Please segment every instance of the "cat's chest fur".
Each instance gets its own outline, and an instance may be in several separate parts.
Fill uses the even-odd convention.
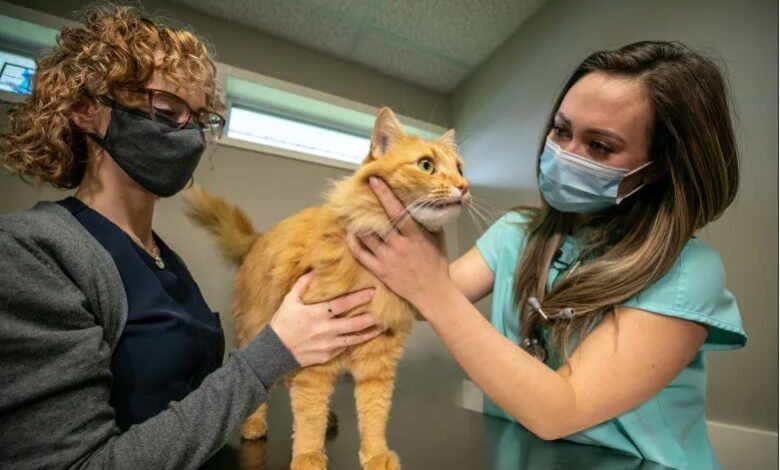
[[[407,330],[411,326],[415,310],[409,303],[388,289],[381,281],[358,262],[352,255],[346,241],[346,230],[344,222],[336,213],[327,206],[316,208],[317,214],[311,220],[312,237],[308,246],[302,248],[301,261],[315,272],[315,278],[304,296],[304,302],[309,303],[318,302],[361,289],[372,287],[376,290],[372,301],[367,305],[359,307],[346,314],[353,315],[367,311],[371,313],[381,325],[392,329]]]

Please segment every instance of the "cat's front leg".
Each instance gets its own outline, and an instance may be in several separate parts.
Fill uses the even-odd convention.
[[[398,456],[387,447],[386,430],[392,400],[397,362],[403,342],[391,336],[381,336],[371,342],[384,342],[384,353],[373,357],[363,357],[353,363],[351,368],[355,381],[355,395],[360,435],[360,462],[365,470],[395,470],[401,468]],[[374,348],[381,345],[373,344]]]
[[[317,366],[307,367],[295,374],[290,383],[290,395],[293,418],[293,453],[290,468],[294,470],[323,470],[327,468],[327,458],[324,452],[324,444],[328,421],[328,413],[329,399],[332,393],[338,370],[334,365],[328,364]]]

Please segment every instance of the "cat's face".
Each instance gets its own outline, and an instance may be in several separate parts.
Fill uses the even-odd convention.
[[[388,108],[383,108],[379,114],[372,138],[372,148],[371,153],[364,163],[361,173],[379,176],[386,181],[414,219],[431,230],[438,230],[446,223],[456,218],[470,202],[469,184],[463,175],[463,162],[454,145],[454,133],[449,131],[436,141],[425,141],[417,137],[404,135],[395,117]]]

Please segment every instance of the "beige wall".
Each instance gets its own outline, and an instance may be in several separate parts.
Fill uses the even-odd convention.
[[[196,11],[186,6],[163,0],[145,0],[141,2],[128,2],[136,5],[140,3],[148,13],[169,18],[190,26],[199,34],[213,42],[220,62],[374,106],[391,106],[397,113],[446,127],[450,124],[450,97],[384,75],[366,67],[296,45],[290,42],[215,18]],[[96,2],[89,0],[9,0],[10,3],[59,17],[76,18],[72,13]]]
[[[446,126],[449,122],[449,98],[385,76],[358,65],[351,64],[283,41],[211,18],[176,4],[150,0],[143,2],[149,12],[164,9],[213,41],[222,62],[372,105],[389,104],[402,114]],[[321,203],[322,192],[329,180],[349,175],[349,171],[312,163],[219,145],[209,150],[197,170],[196,180],[210,190],[240,205],[253,218],[256,229],[261,230],[305,207]],[[225,328],[228,349],[235,344],[229,313],[233,269],[220,259],[216,248],[207,235],[183,216],[180,195],[158,202],[155,213],[154,228],[187,264],[211,308],[220,312]],[[407,344],[402,377],[424,377],[437,387],[435,392],[445,399],[456,399],[462,374],[427,323],[418,323]],[[0,212],[24,210],[39,200],[58,200],[71,193],[48,188],[35,188],[9,176],[0,167]],[[68,0],[57,2],[30,0],[15,3],[52,15],[62,16],[91,2]],[[459,251],[457,226],[447,228],[449,250],[454,255]],[[6,104],[0,103],[0,129],[6,129]],[[418,379],[399,383],[400,387],[418,387]]]
[[[720,252],[728,272],[728,287],[737,295],[750,341],[743,351],[710,354],[709,419],[777,431],[778,361],[778,217],[777,195],[778,155],[778,94],[777,3],[768,1],[691,0],[683,2],[667,1],[551,0],[454,94],[453,107],[455,128],[466,139],[462,147],[469,173],[477,177],[497,171],[513,175],[512,190],[483,190],[483,197],[502,209],[535,199],[534,155],[544,118],[567,74],[590,52],[645,39],[674,39],[721,54],[730,73],[737,112],[741,121],[737,128],[743,163],[742,185],[738,199],[719,222],[715,222],[701,234]],[[461,246],[464,250],[473,245],[474,234],[461,223]]]

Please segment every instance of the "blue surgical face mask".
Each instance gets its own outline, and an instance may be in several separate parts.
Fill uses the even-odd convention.
[[[651,161],[633,170],[627,170],[606,165],[566,151],[548,138],[541,156],[539,182],[543,197],[550,206],[562,212],[589,213],[597,212],[618,204],[642,188],[644,184],[639,185],[626,195],[618,196],[618,189],[625,178],[650,165]]]

